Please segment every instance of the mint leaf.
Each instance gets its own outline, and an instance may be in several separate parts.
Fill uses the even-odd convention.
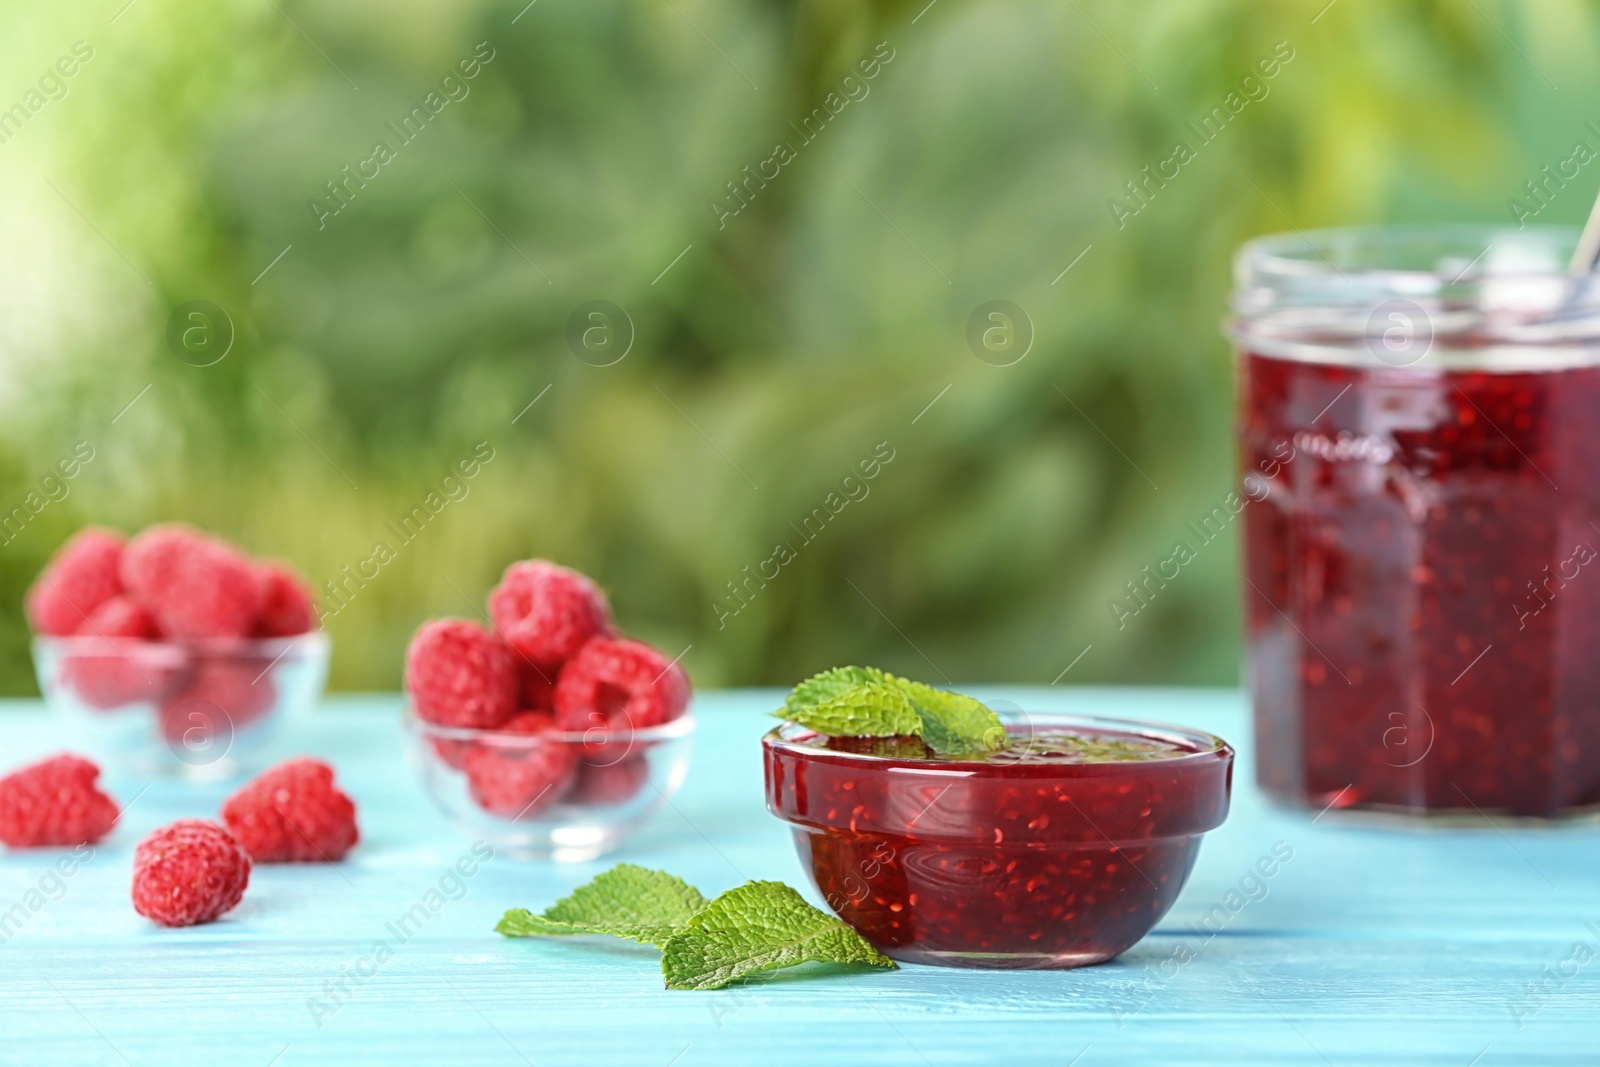
[[[551,936],[592,933],[611,934],[662,947],[666,987],[678,989],[717,989],[752,973],[812,962],[859,963],[892,969],[897,966],[839,920],[807,904],[794,889],[777,882],[751,882],[707,902],[697,890],[670,874],[621,863],[537,915],[523,909],[508,909],[495,930],[508,937]]]
[[[820,673],[795,686],[776,715],[830,737],[869,737],[918,736],[939,755],[957,757],[980,755],[1000,750],[1006,743],[1006,730],[997,716],[977,699],[901,678],[875,668],[847,666]]]
[[[909,694],[922,721],[921,737],[934,751],[943,756],[972,756],[997,751],[1006,744],[1005,728],[996,714],[978,700],[967,695],[939,689],[920,683],[897,679]]]
[[[780,713],[801,725],[823,734],[835,736],[871,736],[916,735],[922,731],[922,721],[906,691],[891,681],[874,681],[854,686],[822,702]]]
[[[508,909],[495,928],[496,932],[508,937],[554,936],[577,934],[589,932],[565,923],[553,922],[521,908]]]
[[[798,716],[820,704],[831,701],[860,686],[884,682],[889,676],[874,668],[846,666],[822,672],[809,678],[795,686],[786,699],[783,711],[775,714],[800,723]]]
[[[779,882],[755,881],[721,894],[689,921],[688,927],[672,936],[663,947],[662,967],[668,989],[718,989],[750,974],[812,962],[859,964],[895,969],[897,964],[880,953],[843,922],[809,905],[795,890]]]
[[[662,945],[675,933],[687,927],[691,917],[706,905],[706,899],[694,888],[673,875],[628,864],[619,864],[546,909],[542,915],[534,915],[524,909],[509,909],[496,927],[497,932],[511,937],[568,935],[594,933],[618,936],[653,945]]]

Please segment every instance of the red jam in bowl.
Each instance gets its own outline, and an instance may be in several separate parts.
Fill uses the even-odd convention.
[[[1228,811],[1234,750],[1217,737],[1171,727],[1064,715],[1034,715],[1007,724],[1010,745],[983,761],[916,758],[916,744],[882,745],[880,756],[856,739],[830,739],[789,723],[763,739],[768,808],[792,824],[800,859],[830,908],[885,954],[907,962],[991,968],[1067,968],[1108,961],[1140,940],[1172,906],[1195,862],[1202,833],[1221,825]]]

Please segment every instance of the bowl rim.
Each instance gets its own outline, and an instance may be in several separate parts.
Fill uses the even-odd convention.
[[[762,737],[763,749],[784,752],[799,758],[858,765],[864,770],[873,768],[898,774],[921,773],[979,778],[985,774],[1022,773],[1046,777],[1125,776],[1137,777],[1153,771],[1231,761],[1236,758],[1236,749],[1222,737],[1195,728],[1155,721],[1128,719],[1061,711],[1025,711],[997,713],[1006,726],[1022,722],[1034,727],[1092,727],[1109,732],[1149,737],[1186,746],[1183,752],[1150,759],[1088,762],[991,762],[987,760],[890,757],[813,747],[786,733],[799,730],[812,737],[822,734],[786,719]]]
[[[648,742],[671,740],[691,736],[695,731],[697,723],[692,711],[686,710],[676,718],[656,726],[627,730],[604,730],[593,728],[583,731],[557,730],[542,731],[536,734],[516,733],[500,729],[461,727],[432,723],[417,716],[411,702],[407,701],[403,707],[401,723],[403,729],[433,739],[465,741],[491,741],[504,746],[530,746],[555,741],[578,744],[596,744],[615,741]]]
[[[315,654],[331,648],[331,637],[325,630],[313,629],[300,634],[277,637],[204,638],[182,641],[168,639],[154,640],[133,637],[96,635],[73,635],[59,636],[36,634],[31,637],[31,649],[35,657],[46,651],[60,654],[105,656],[109,651],[121,654],[152,654],[173,651],[211,655],[262,656],[284,656],[297,651]]]

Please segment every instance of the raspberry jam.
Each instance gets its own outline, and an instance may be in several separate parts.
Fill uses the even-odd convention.
[[[1239,346],[1239,435],[1246,501],[1241,503],[1250,688],[1256,712],[1258,783],[1275,799],[1298,806],[1555,817],[1600,806],[1600,338],[1593,299],[1563,273],[1572,234],[1526,231],[1342,231],[1261,239],[1240,253],[1233,334]]]
[[[792,824],[799,857],[828,906],[882,952],[906,962],[997,968],[1065,968],[1108,961],[1140,940],[1172,906],[1196,860],[1201,834],[1220,825],[1228,812],[1233,750],[1216,737],[1163,726],[1059,715],[1036,715],[1007,727],[1013,743],[984,762],[905,757],[846,751],[829,748],[829,740],[790,723],[768,734],[763,742],[768,808]]]
[[[1600,367],[1528,373],[1378,371],[1251,356],[1243,357],[1242,444],[1247,472],[1277,462],[1279,472],[1264,499],[1244,509],[1246,619],[1262,788],[1279,799],[1300,804],[1474,811],[1550,817],[1600,800],[1600,529]],[[1313,427],[1310,416],[1333,405]]]

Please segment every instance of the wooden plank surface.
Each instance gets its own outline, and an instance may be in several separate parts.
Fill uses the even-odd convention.
[[[360,806],[364,843],[339,867],[258,867],[244,904],[221,923],[179,931],[159,930],[132,912],[127,896],[133,846],[150,829],[181,816],[214,816],[227,787],[156,782],[137,799],[114,834],[68,879],[48,877],[60,853],[0,853],[0,914],[39,889],[45,902],[0,949],[0,1063],[283,1065],[354,1062],[483,1064],[912,1064],[1437,1064],[1450,1067],[1543,1063],[1600,1064],[1600,883],[1600,833],[1592,827],[1424,829],[1360,826],[1269,808],[1252,785],[1245,701],[1229,690],[977,689],[1031,709],[1059,708],[1180,723],[1217,731],[1241,749],[1231,819],[1207,838],[1188,888],[1157,931],[1114,963],[1070,972],[983,972],[907,966],[897,973],[811,974],[713,993],[665,992],[654,951],[625,945],[501,940],[491,929],[506,906],[544,906],[616,859],[669,869],[711,894],[753,878],[781,878],[817,897],[804,880],[785,827],[763,810],[758,745],[773,692],[702,693],[693,771],[681,795],[615,858],[575,867],[495,858],[480,867],[414,937],[378,966],[365,962],[392,922],[418,902],[470,848],[428,806],[400,756],[396,696],[331,698],[282,748],[330,758]],[[31,701],[0,703],[6,767],[65,748],[60,726]],[[1251,878],[1257,860],[1280,842],[1294,853],[1270,880]],[[126,802],[145,783],[116,780],[112,789]],[[342,1005],[328,986],[357,971]],[[1228,921],[1200,925],[1221,904]]]

